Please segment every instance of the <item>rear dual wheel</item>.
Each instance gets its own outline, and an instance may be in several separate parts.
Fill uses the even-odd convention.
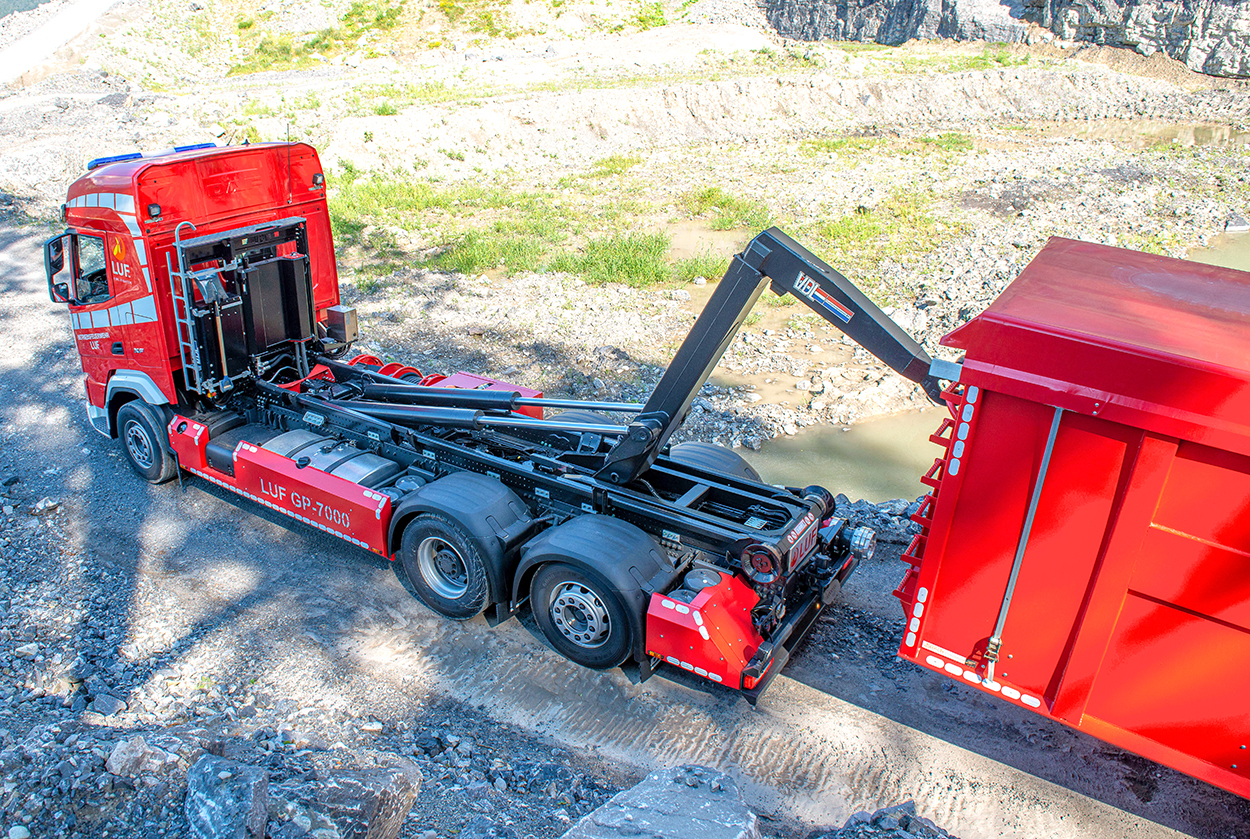
[[[548,563],[539,568],[532,579],[530,600],[535,620],[543,634],[556,650],[575,663],[593,669],[609,669],[620,665],[630,654],[631,634],[627,616],[617,597],[610,588],[574,567],[561,563]]]
[[[489,587],[485,562],[480,552],[460,527],[449,519],[434,513],[425,513],[412,520],[404,530],[399,555],[403,569],[419,598],[431,609],[445,616],[459,620],[469,619],[481,613],[487,604]]]

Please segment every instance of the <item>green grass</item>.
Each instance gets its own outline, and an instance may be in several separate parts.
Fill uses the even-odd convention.
[[[719,280],[727,272],[730,260],[726,257],[707,253],[679,260],[672,266],[671,275],[673,280],[680,283],[689,283],[697,277],[703,277],[711,281]]]
[[[663,234],[626,233],[591,239],[580,253],[560,253],[548,265],[550,270],[577,274],[588,283],[597,284],[615,282],[636,286],[651,285],[669,281],[672,270],[666,258],[670,240]]]
[[[932,210],[933,199],[926,193],[898,190],[874,208],[861,208],[842,217],[813,225],[810,231],[814,247],[830,264],[859,281],[871,283],[882,260],[913,258],[933,249],[945,239],[964,232],[962,224],[941,218]]]
[[[512,38],[520,34],[507,28],[504,10],[510,0],[437,0],[436,6],[451,24],[464,27],[470,31],[491,37],[502,36]]]
[[[374,32],[394,29],[408,0],[399,0],[393,5],[385,0],[380,6],[361,0],[356,0],[340,18],[338,26],[299,35],[282,34],[275,35],[263,34],[253,41],[248,36],[254,35],[255,27],[249,22],[245,28],[240,20],[239,30],[244,36],[243,46],[252,46],[247,58],[230,68],[227,75],[243,75],[261,72],[306,67],[316,63],[316,57],[329,57],[356,47],[362,37],[366,38]]]
[[[877,53],[893,49],[889,46],[872,42],[843,41],[832,44],[839,49],[850,54],[855,55],[869,53]]]
[[[667,24],[661,2],[643,2],[640,8],[633,18],[631,22],[640,29],[647,30]]]
[[[382,113],[379,108],[394,108],[396,112],[413,105],[459,101],[480,97],[484,94],[481,89],[449,88],[440,81],[420,84],[409,84],[363,85],[352,91],[347,100],[347,114],[353,116]]]
[[[687,194],[683,200],[686,209],[695,217],[711,215],[709,227],[715,230],[729,230],[741,228],[761,230],[771,225],[772,216],[767,207],[760,202],[736,197],[715,186],[695,190]]]
[[[599,160],[592,164],[587,174],[591,178],[601,178],[622,174],[642,161],[636,156],[613,155]]]
[[[852,154],[870,150],[880,145],[884,140],[879,137],[840,137],[836,138],[817,138],[805,140],[800,143],[799,149],[802,154],[809,157],[816,157],[822,154]]]
[[[959,152],[972,150],[974,144],[970,136],[956,132],[946,132],[933,137],[926,136],[918,138],[919,143],[947,152]]]
[[[366,294],[382,288],[383,278],[401,267],[419,264],[470,274],[499,270],[508,274],[546,269],[574,274],[589,283],[619,282],[634,286],[689,282],[699,275],[717,281],[729,265],[725,257],[709,253],[672,262],[669,255],[670,239],[664,234],[646,231],[655,209],[628,196],[624,188],[609,190],[588,203],[581,192],[557,189],[524,189],[505,180],[443,183],[401,172],[364,174],[342,160],[328,172],[328,198],[333,232],[346,264],[357,268],[357,288]],[[716,192],[708,206],[717,212],[752,206]],[[629,158],[607,158],[593,168],[609,171],[624,171],[636,162]],[[424,257],[398,244],[405,230],[428,256]]]

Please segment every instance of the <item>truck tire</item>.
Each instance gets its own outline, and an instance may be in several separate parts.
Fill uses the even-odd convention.
[[[414,518],[404,530],[399,553],[399,560],[418,597],[431,609],[447,617],[459,620],[469,619],[481,613],[489,598],[489,586],[484,559],[471,540],[454,522],[435,513],[425,513]]]
[[[536,571],[531,586],[530,601],[536,623],[552,646],[565,657],[585,667],[599,670],[617,667],[629,656],[631,649],[631,636],[627,614],[618,599],[610,588],[577,569],[562,563],[547,563]]]
[[[125,403],[118,411],[116,421],[118,432],[125,456],[131,467],[140,477],[152,484],[159,484],[171,480],[177,473],[177,463],[167,443],[167,436],[157,411],[139,398]]]
[[[696,441],[690,441],[675,445],[670,449],[669,458],[679,463],[701,469],[719,472],[758,483],[763,483],[761,476],[745,459],[730,449],[711,443]]]

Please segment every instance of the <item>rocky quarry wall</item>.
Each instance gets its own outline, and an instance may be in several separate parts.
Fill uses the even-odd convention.
[[[1046,30],[1062,39],[1132,49],[1146,56],[1161,52],[1197,71],[1215,76],[1250,77],[1250,3],[1243,0],[761,0],[769,23],[783,36],[803,40],[855,40],[897,45],[913,38],[1029,42]]]

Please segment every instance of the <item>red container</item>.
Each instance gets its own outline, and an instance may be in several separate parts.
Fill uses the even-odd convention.
[[[897,592],[908,617],[900,655],[1240,795],[1250,797],[1250,338],[1250,274],[1072,240],[1054,239],[987,310],[942,341],[966,352],[960,382],[947,393],[951,416],[933,438],[945,450],[925,479],[933,491],[916,517],[923,529],[903,557],[913,564]]]

